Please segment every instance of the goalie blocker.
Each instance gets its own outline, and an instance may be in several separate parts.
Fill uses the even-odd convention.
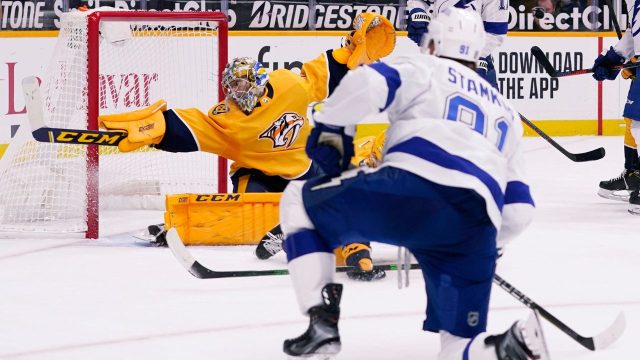
[[[33,137],[37,141],[42,142],[72,144],[89,145],[116,146],[123,152],[131,151],[143,146],[157,144],[161,141],[166,129],[163,113],[167,108],[166,101],[162,99],[146,108],[122,114],[100,116],[100,127],[113,129],[117,131],[104,131],[81,129],[51,128],[46,126],[44,119],[44,107],[40,90],[38,79],[32,76],[23,79],[22,86],[27,114]]]

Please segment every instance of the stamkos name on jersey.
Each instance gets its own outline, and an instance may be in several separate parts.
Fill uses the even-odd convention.
[[[470,93],[474,93],[499,106],[508,111],[513,111],[513,109],[499,98],[499,93],[488,83],[484,81],[476,81],[475,79],[467,77],[457,71],[454,67],[449,67],[448,70],[449,75],[448,80],[450,83],[459,85],[460,88]]]

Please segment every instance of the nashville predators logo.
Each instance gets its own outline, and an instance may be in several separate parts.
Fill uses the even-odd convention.
[[[305,121],[305,119],[296,113],[284,113],[275,121],[264,132],[260,134],[259,139],[269,139],[273,141],[273,147],[276,148],[282,147],[289,148],[296,140]]]

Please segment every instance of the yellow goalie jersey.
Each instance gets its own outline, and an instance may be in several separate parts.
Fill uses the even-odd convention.
[[[349,70],[361,64],[368,64],[391,53],[395,45],[395,30],[390,21],[376,13],[361,13],[354,21],[354,30],[346,36],[344,47],[334,50],[328,50],[313,60],[304,64],[301,75],[284,69],[271,72],[263,93],[259,98],[256,106],[250,112],[241,101],[244,111],[233,101],[218,103],[205,114],[197,109],[167,109],[167,102],[160,100],[147,108],[125,113],[100,116],[100,126],[105,129],[125,131],[129,135],[117,145],[121,151],[131,151],[146,145],[151,145],[161,150],[173,152],[205,151],[217,154],[234,161],[231,167],[232,174],[240,168],[256,169],[267,175],[293,179],[301,177],[309,170],[311,162],[304,150],[310,130],[310,124],[306,117],[308,103],[325,99],[332,92]]]
[[[164,139],[157,147],[164,150],[178,152],[201,150],[217,154],[234,161],[231,167],[231,174],[240,168],[257,169],[270,176],[279,176],[289,179],[295,179],[305,174],[309,168],[311,161],[305,153],[305,145],[311,127],[306,117],[308,103],[322,100],[327,97],[330,90],[334,88],[347,71],[347,66],[335,62],[331,49],[313,60],[304,64],[300,75],[285,69],[270,72],[265,92],[252,112],[247,115],[232,101],[218,103],[205,114],[197,109],[175,109],[164,112],[167,128]],[[187,139],[195,135],[195,141]],[[182,124],[186,125],[186,131]]]

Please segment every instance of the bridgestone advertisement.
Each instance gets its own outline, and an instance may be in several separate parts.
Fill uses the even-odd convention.
[[[349,29],[354,17],[363,12],[375,12],[384,15],[400,30],[404,30],[406,17],[405,1],[378,1],[372,0],[365,2],[327,1],[315,2],[315,11],[311,12],[309,2],[303,1],[223,1],[193,0],[189,1],[139,0],[65,0],[22,1],[12,0],[0,0],[0,30],[55,30],[59,28],[59,16],[66,11],[74,11],[81,7],[93,8],[103,6],[129,10],[190,11],[227,11],[230,29],[235,30],[300,30],[304,29],[327,30],[342,30]],[[510,1],[509,12],[509,31],[612,31],[610,9],[602,5],[598,7],[575,1],[549,2],[524,0]],[[623,8],[618,16],[618,21],[625,30],[627,22],[627,15]]]
[[[573,71],[591,67],[598,53],[607,49],[617,41],[614,33],[583,32],[596,25],[599,30],[607,30],[609,12],[587,7],[561,8],[549,8],[534,14],[529,9],[533,7],[512,2],[508,36],[503,45],[493,53],[500,91],[517,109],[531,120],[553,122],[561,127],[560,135],[594,134],[596,121],[620,121],[630,82],[619,77],[616,81],[597,82],[589,74],[557,78],[550,77],[530,53],[533,44],[541,48],[557,71]],[[403,29],[404,11],[399,5],[386,2],[351,3],[323,1],[312,15],[306,2],[244,1],[230,1],[227,8],[232,31],[229,34],[229,57],[249,56],[261,61],[268,70],[287,69],[298,71],[304,62],[312,59],[326,49],[340,47],[343,32],[347,32],[354,16],[364,11],[376,11],[391,19],[398,29]],[[66,8],[73,12],[79,6],[111,6],[123,9],[156,9],[161,11],[180,10],[219,10],[224,3],[207,1],[61,1],[14,1],[0,0],[0,103],[0,144],[8,142],[20,124],[24,124],[26,111],[19,84],[24,77],[31,76],[44,77],[55,46],[57,32],[40,30],[57,30],[60,15]],[[417,51],[418,47],[400,32],[396,48],[390,58]],[[314,18],[317,31],[292,32],[291,30],[309,30],[310,17]],[[368,120],[374,123],[385,122],[384,117]],[[250,32],[239,33],[233,30],[256,30],[255,35]],[[579,122],[589,126],[580,128],[571,126]],[[268,35],[257,30],[273,30]],[[581,16],[572,15],[579,8]]]

